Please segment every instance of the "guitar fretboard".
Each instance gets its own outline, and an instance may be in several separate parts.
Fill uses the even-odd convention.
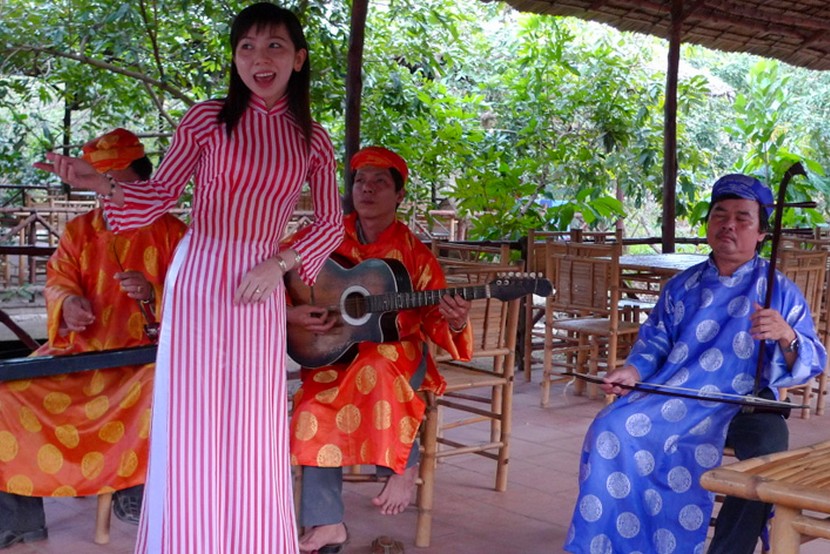
[[[443,296],[448,294],[462,297],[467,300],[486,298],[490,297],[489,285],[474,286],[420,291],[391,293],[364,297],[366,312],[387,312],[438,304]]]

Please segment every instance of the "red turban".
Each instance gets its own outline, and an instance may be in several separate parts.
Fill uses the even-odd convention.
[[[366,166],[370,166],[380,168],[394,168],[399,172],[403,179],[404,185],[408,177],[408,168],[404,159],[397,154],[383,147],[371,146],[362,149],[353,155],[350,165],[352,172]]]
[[[145,156],[144,147],[136,135],[122,128],[118,128],[87,143],[82,147],[84,160],[91,164],[100,174],[108,171],[126,169],[132,162]]]

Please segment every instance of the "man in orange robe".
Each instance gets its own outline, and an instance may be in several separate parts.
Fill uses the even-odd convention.
[[[95,495],[140,486],[145,479],[154,366],[150,364],[84,372],[0,383],[0,548],[47,538],[42,497]],[[144,228],[116,235],[109,231],[101,208],[70,220],[47,266],[46,297],[48,342],[33,355],[56,356],[145,345],[155,342],[150,338],[160,308],[164,277],[176,246],[186,230],[186,225],[173,216],[166,216]],[[117,129],[83,146],[84,157],[100,172],[123,181],[148,180],[153,169],[137,136],[123,129]]]
[[[399,312],[397,322],[399,341],[379,343],[367,342],[359,343],[356,357],[349,362],[302,371],[302,385],[295,396],[291,433],[292,464],[304,466],[300,521],[307,531],[300,539],[301,552],[339,553],[348,536],[343,520],[342,466],[373,464],[390,477],[380,494],[372,501],[385,514],[399,514],[409,504],[415,484],[418,450],[415,440],[426,405],[414,391],[421,389],[441,394],[446,386],[426,348],[428,338],[457,359],[469,360],[472,353],[472,331],[467,326],[469,303],[460,297],[445,295],[438,304]],[[353,196],[355,212],[345,217],[345,239],[335,253],[355,264],[373,257],[399,260],[409,273],[414,291],[446,288],[445,276],[435,256],[396,216],[396,209],[404,197],[408,168],[402,157],[384,148],[368,147],[355,154],[350,163],[354,176]],[[288,308],[287,322],[320,334],[330,331],[338,318],[323,308],[306,305]]]

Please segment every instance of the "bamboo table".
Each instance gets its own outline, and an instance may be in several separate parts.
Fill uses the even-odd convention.
[[[659,276],[668,278],[694,265],[702,262],[706,260],[708,256],[704,254],[684,253],[666,253],[664,254],[629,254],[620,256],[619,262],[621,269],[628,270],[650,272]]]
[[[703,474],[701,478],[701,485],[709,491],[775,504],[771,532],[772,554],[792,554],[798,552],[801,543],[817,538],[830,539],[830,440],[796,450],[767,455],[716,468]]]
[[[645,313],[653,308],[663,286],[667,280],[682,271],[707,259],[707,255],[687,253],[667,253],[665,254],[646,254],[622,255],[619,259],[619,267],[621,276],[620,287],[622,301],[621,306]]]

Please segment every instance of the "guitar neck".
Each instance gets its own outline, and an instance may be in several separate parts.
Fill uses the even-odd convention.
[[[489,285],[473,286],[406,292],[397,292],[365,297],[367,312],[385,312],[416,308],[438,304],[443,296],[448,294],[462,297],[467,300],[486,298],[490,297]]]

